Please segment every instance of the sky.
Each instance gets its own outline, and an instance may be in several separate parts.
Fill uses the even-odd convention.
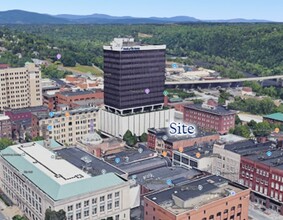
[[[58,14],[66,14],[87,15],[96,13],[117,16],[151,17],[152,16],[161,17],[184,16],[189,16],[204,20],[209,19],[230,19],[234,18],[257,19],[261,19],[273,21],[283,22],[283,0],[0,0],[0,11],[18,9],[35,12],[55,15]]]

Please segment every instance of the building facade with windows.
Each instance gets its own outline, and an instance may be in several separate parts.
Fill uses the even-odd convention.
[[[251,140],[247,140],[224,145],[215,144],[213,148],[214,159],[213,166],[213,173],[217,173],[222,176],[250,188],[251,190],[251,201],[258,203],[283,215],[283,159],[282,148],[271,142],[257,143]]]
[[[12,128],[11,121],[9,117],[9,116],[4,115],[0,115],[0,138],[7,138],[11,139],[12,137]]]
[[[184,116],[183,120],[188,123],[194,124],[201,128],[205,130],[212,130],[216,131],[221,134],[227,134],[231,128],[234,128],[235,124],[235,112],[227,109],[214,103],[212,102],[214,101],[209,100],[207,104],[202,104],[188,105],[184,107]]]
[[[12,68],[0,69],[0,88],[1,92],[0,101],[0,109],[8,108],[15,109],[29,107],[38,106],[42,106],[42,99],[41,78],[41,74],[40,69],[33,64],[26,64],[26,66],[22,68]]]
[[[164,109],[164,99],[165,77],[166,45],[144,45],[139,42],[134,42],[134,38],[115,38],[109,45],[103,47],[104,51],[104,98],[105,108],[101,112],[101,125],[100,130],[107,134],[121,138],[127,130],[129,130],[139,136],[147,132],[147,129],[151,127],[159,128],[168,126],[174,115],[174,109]]]
[[[95,176],[90,175],[42,146],[36,143],[25,143],[27,144],[11,146],[2,151],[0,159],[1,167],[1,189],[24,213],[30,220],[44,220],[46,208],[57,211],[63,209],[66,213],[67,220],[89,220],[106,219],[111,216],[114,220],[130,220],[130,202],[129,193],[130,187],[129,182],[117,175],[111,172],[107,173],[101,171]]]
[[[217,220],[248,220],[248,213],[250,190],[242,186],[233,183],[223,178],[215,176],[209,176],[204,178],[180,185],[145,196],[144,203],[144,219],[149,220]],[[201,190],[199,190],[199,186],[202,186]]]
[[[87,107],[89,108],[84,108],[67,111],[54,112],[54,114],[52,117],[46,112],[32,113],[32,137],[42,136],[46,139],[51,138],[63,144],[74,145],[78,141],[82,139],[85,135],[97,129],[98,117],[97,117],[99,108],[95,107]]]
[[[115,111],[121,114],[127,113],[135,111],[141,112],[146,109],[157,109],[163,106],[164,99],[165,69],[165,59],[166,45],[143,45],[138,42],[134,42],[134,38],[115,38],[110,46],[104,46],[104,82],[105,104],[106,108],[112,111]]]

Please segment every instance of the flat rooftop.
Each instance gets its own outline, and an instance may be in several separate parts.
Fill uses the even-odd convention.
[[[119,175],[123,175],[126,173],[121,170],[122,169],[117,168],[109,163],[98,158],[76,147],[72,147],[74,148],[65,148],[57,150],[54,151],[63,158],[74,166],[81,170],[82,169],[86,170],[91,176],[97,176],[101,175],[104,171],[107,173],[115,173]]]
[[[67,91],[56,93],[59,94],[69,97],[72,96],[86,95],[93,94],[96,92],[93,90],[89,90],[87,91]]]
[[[93,177],[77,167],[65,160],[57,154],[36,143],[25,143],[27,144],[22,144],[11,146],[1,151],[1,157],[28,179],[36,186],[54,200],[59,200],[91,192],[123,183],[125,181],[112,173],[111,173]]]
[[[283,169],[283,148],[277,148],[276,145],[271,142],[261,143],[255,143],[251,140],[247,140],[249,141],[245,141],[234,143],[229,145],[225,145],[225,149],[229,150],[238,154],[253,161],[264,164],[268,166],[273,167],[280,169]],[[271,152],[270,156],[267,155],[267,152]]]
[[[196,159],[200,159],[202,158],[211,156],[213,153],[213,143],[211,144],[206,143],[208,144],[203,144],[196,146],[188,147],[184,148],[183,152],[182,153],[189,156],[194,158]],[[200,153],[200,157],[197,158],[196,155],[198,153]],[[179,151],[175,151],[173,152],[177,152]]]
[[[130,163],[134,161],[141,160],[148,158],[150,158],[158,154],[154,151],[141,144],[139,144],[139,148],[126,148],[122,151],[114,154],[110,154],[104,157],[105,161],[106,161],[114,165],[119,167],[126,164]],[[116,157],[120,159],[120,163],[116,163],[115,161]],[[115,140],[116,139],[112,140],[115,141]]]
[[[176,166],[171,167],[165,166],[166,167],[162,167],[155,169],[154,169],[139,173],[138,174],[129,176],[130,179],[135,179],[137,183],[143,186],[152,191],[163,190],[161,189],[168,188],[169,186],[167,182],[168,180],[172,182],[172,184],[178,184],[182,182],[188,182],[188,181],[193,179],[204,175],[203,173],[197,170],[193,169],[187,169],[182,167]]]
[[[247,188],[238,185],[230,183],[227,179],[217,176],[212,175],[196,180],[194,180],[188,183],[183,183],[176,185],[172,188],[147,195],[146,198],[147,198],[158,205],[176,215],[190,211],[210,203],[226,197],[232,196],[242,191]],[[175,201],[179,200],[179,206]],[[200,191],[199,186],[202,186]]]
[[[70,115],[71,116],[77,114],[87,113],[92,112],[97,112],[99,110],[98,107],[84,107],[86,108],[71,109],[73,110],[62,111],[54,112],[54,116],[52,118],[58,117],[65,116],[65,115],[67,111]],[[36,117],[39,119],[46,119],[50,118],[49,113],[47,112],[35,112],[31,114],[38,116]],[[61,105],[64,106],[66,105]]]
[[[14,114],[21,113],[36,112],[44,111],[48,111],[48,107],[46,106],[37,106],[35,107],[29,107],[17,109],[4,109],[4,112],[10,112]]]
[[[153,128],[149,128],[148,131],[148,132],[156,135],[158,139],[164,139],[162,140],[166,143],[174,144],[172,143],[183,140],[187,140],[197,138],[209,136],[216,135],[218,134],[215,132],[207,132],[197,128],[196,133],[195,135],[176,135],[174,136],[169,134],[169,128],[163,128],[157,129]],[[165,140],[164,137],[164,136],[166,136]]]
[[[211,114],[220,115],[229,115],[234,114],[237,112],[230,110],[229,110],[222,106],[217,106],[209,108],[210,107],[203,107],[203,105],[201,104],[192,104],[194,105],[189,105],[183,106],[186,108],[198,111],[206,112]]]

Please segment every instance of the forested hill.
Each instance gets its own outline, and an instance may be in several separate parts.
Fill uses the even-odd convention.
[[[238,77],[242,77],[245,72],[252,73],[259,75],[271,75],[283,73],[283,24],[269,23],[271,24],[196,24],[180,25],[174,24],[168,25],[43,25],[39,26],[33,25],[5,26],[5,28],[0,28],[0,47],[4,47],[9,50],[0,57],[0,62],[8,62],[12,63],[16,62],[14,54],[21,53],[24,59],[28,59],[34,56],[33,51],[38,52],[37,58],[44,59],[48,58],[55,59],[56,53],[60,52],[67,61],[66,65],[72,65],[77,62],[83,65],[90,65],[93,63],[101,67],[103,63],[102,55],[102,46],[109,43],[114,37],[132,36],[140,40],[145,43],[166,44],[168,57],[173,56],[179,57],[184,56],[188,57],[184,62],[190,64],[198,64],[213,68],[222,73],[223,76]]]

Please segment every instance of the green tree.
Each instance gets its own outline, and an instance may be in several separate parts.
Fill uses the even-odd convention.
[[[238,125],[234,128],[233,133],[233,134],[241,136],[247,138],[249,138],[251,134],[249,127],[246,125]]]
[[[33,138],[32,137],[32,141],[39,141],[44,140],[44,137],[40,136],[38,136]]]
[[[237,125],[241,125],[242,123],[238,115],[236,115],[235,118],[235,124]]]
[[[0,150],[2,150],[8,147],[9,145],[10,147],[13,143],[13,141],[7,138],[1,138],[0,141]]]
[[[147,133],[143,133],[140,137],[140,141],[143,142],[147,142]]]
[[[66,53],[64,54],[63,55],[62,62],[64,66],[71,67],[75,67],[76,65],[76,60],[74,54]]]
[[[252,129],[256,129],[257,122],[253,120],[252,120],[246,124]]]
[[[254,135],[257,137],[264,137],[269,135],[272,130],[272,129],[269,123],[267,122],[260,122],[259,124],[258,122],[254,130]]]
[[[129,130],[127,130],[123,136],[123,140],[126,141],[130,139],[133,135],[131,131]]]
[[[47,209],[45,213],[45,220],[66,220],[67,218],[66,219],[66,214],[64,210],[62,210],[62,209],[57,212],[55,210]]]
[[[12,220],[27,220],[29,219],[24,216],[17,215],[13,217]]]
[[[201,99],[195,99],[191,101],[195,102],[193,103],[196,104],[202,104],[204,101]]]

